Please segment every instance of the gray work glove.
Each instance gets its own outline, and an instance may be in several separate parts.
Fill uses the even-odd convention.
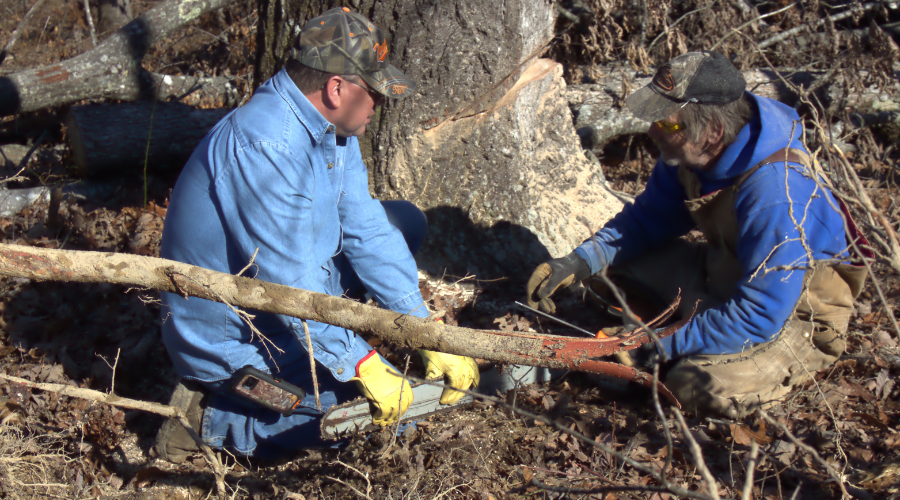
[[[573,252],[564,257],[548,261],[539,265],[532,274],[526,285],[527,294],[526,301],[529,307],[537,308],[551,314],[556,312],[556,305],[550,298],[558,289],[568,287],[581,281],[591,275],[590,269],[586,261]]]

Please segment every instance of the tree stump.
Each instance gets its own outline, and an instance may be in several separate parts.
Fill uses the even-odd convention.
[[[419,265],[435,273],[462,276],[474,274],[480,280],[505,278],[518,287],[540,261],[566,254],[621,209],[621,203],[607,191],[598,171],[584,158],[563,91],[562,66],[538,57],[553,37],[556,11],[549,0],[516,0],[504,2],[502,9],[475,8],[471,3],[458,1],[430,3],[404,2],[392,7],[376,5],[374,23],[393,28],[391,61],[420,84],[416,95],[391,104],[377,120],[379,130],[374,140],[373,188],[377,197],[410,199],[427,213],[431,233],[419,257]]]

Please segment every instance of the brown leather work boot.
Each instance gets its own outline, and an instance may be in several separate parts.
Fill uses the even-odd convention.
[[[169,418],[161,427],[157,435],[156,442],[152,450],[152,455],[176,464],[180,464],[189,456],[199,451],[199,446],[180,422],[174,418]],[[201,435],[201,423],[205,403],[204,399],[205,395],[196,384],[180,380],[173,393],[169,405],[179,408],[185,413],[189,423],[197,433]]]

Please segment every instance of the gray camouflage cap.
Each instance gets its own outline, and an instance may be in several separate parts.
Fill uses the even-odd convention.
[[[291,57],[306,66],[325,72],[339,75],[344,74],[357,74],[372,88],[387,97],[395,99],[406,97],[412,94],[416,88],[415,83],[398,69],[386,62],[388,51],[387,41],[381,30],[362,16],[345,7],[332,9],[309,21],[301,31],[291,50]]]
[[[743,94],[746,84],[742,75],[724,55],[711,51],[690,52],[677,57],[660,67],[651,82],[626,98],[626,104],[635,116],[645,121],[654,122],[670,116],[688,103],[722,105],[735,101]]]

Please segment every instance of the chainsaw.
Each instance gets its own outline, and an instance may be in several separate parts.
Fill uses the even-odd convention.
[[[641,327],[614,337],[602,338],[597,334],[585,332],[595,338],[588,339],[513,332],[495,332],[499,337],[526,337],[530,339],[539,339],[553,347],[555,356],[562,368],[574,369],[604,376],[608,382],[621,383],[621,388],[627,388],[632,382],[650,389],[655,385],[660,395],[679,408],[680,404],[672,393],[661,383],[648,374],[632,367],[597,359],[596,355],[609,355],[636,348],[651,340]],[[336,440],[353,434],[370,432],[381,428],[372,424],[371,412],[368,401],[362,397],[344,404],[335,406],[328,410],[321,423],[322,438]],[[474,398],[468,394],[453,405],[443,405],[439,403],[443,386],[432,383],[421,383],[412,387],[413,402],[401,420],[400,424],[423,419],[433,415],[467,407],[473,404]],[[516,374],[515,370],[532,370],[536,373],[549,374],[549,369],[523,365],[509,365],[502,369],[495,367],[481,374],[481,382],[473,392],[491,395],[535,382],[549,382],[549,375],[543,381],[538,374],[530,378]],[[677,297],[673,303],[656,317],[646,322],[652,328],[666,320],[674,313],[680,301]],[[657,338],[670,336],[690,319],[691,315],[657,332]],[[563,370],[554,370],[561,374]]]
[[[321,422],[321,434],[324,439],[336,440],[356,434],[374,431],[383,428],[373,424],[368,399],[358,398],[347,403],[331,407],[326,413]],[[431,381],[419,383],[412,386],[413,400],[407,411],[399,421],[400,425],[450,411],[467,408],[473,404],[476,398],[468,394],[449,406],[440,404],[440,399],[444,388],[440,379]],[[514,388],[519,384],[525,385],[534,382],[549,381],[551,375],[547,369],[523,366],[509,366],[502,369],[495,366],[480,374],[480,382],[477,388],[472,390],[488,396]]]

